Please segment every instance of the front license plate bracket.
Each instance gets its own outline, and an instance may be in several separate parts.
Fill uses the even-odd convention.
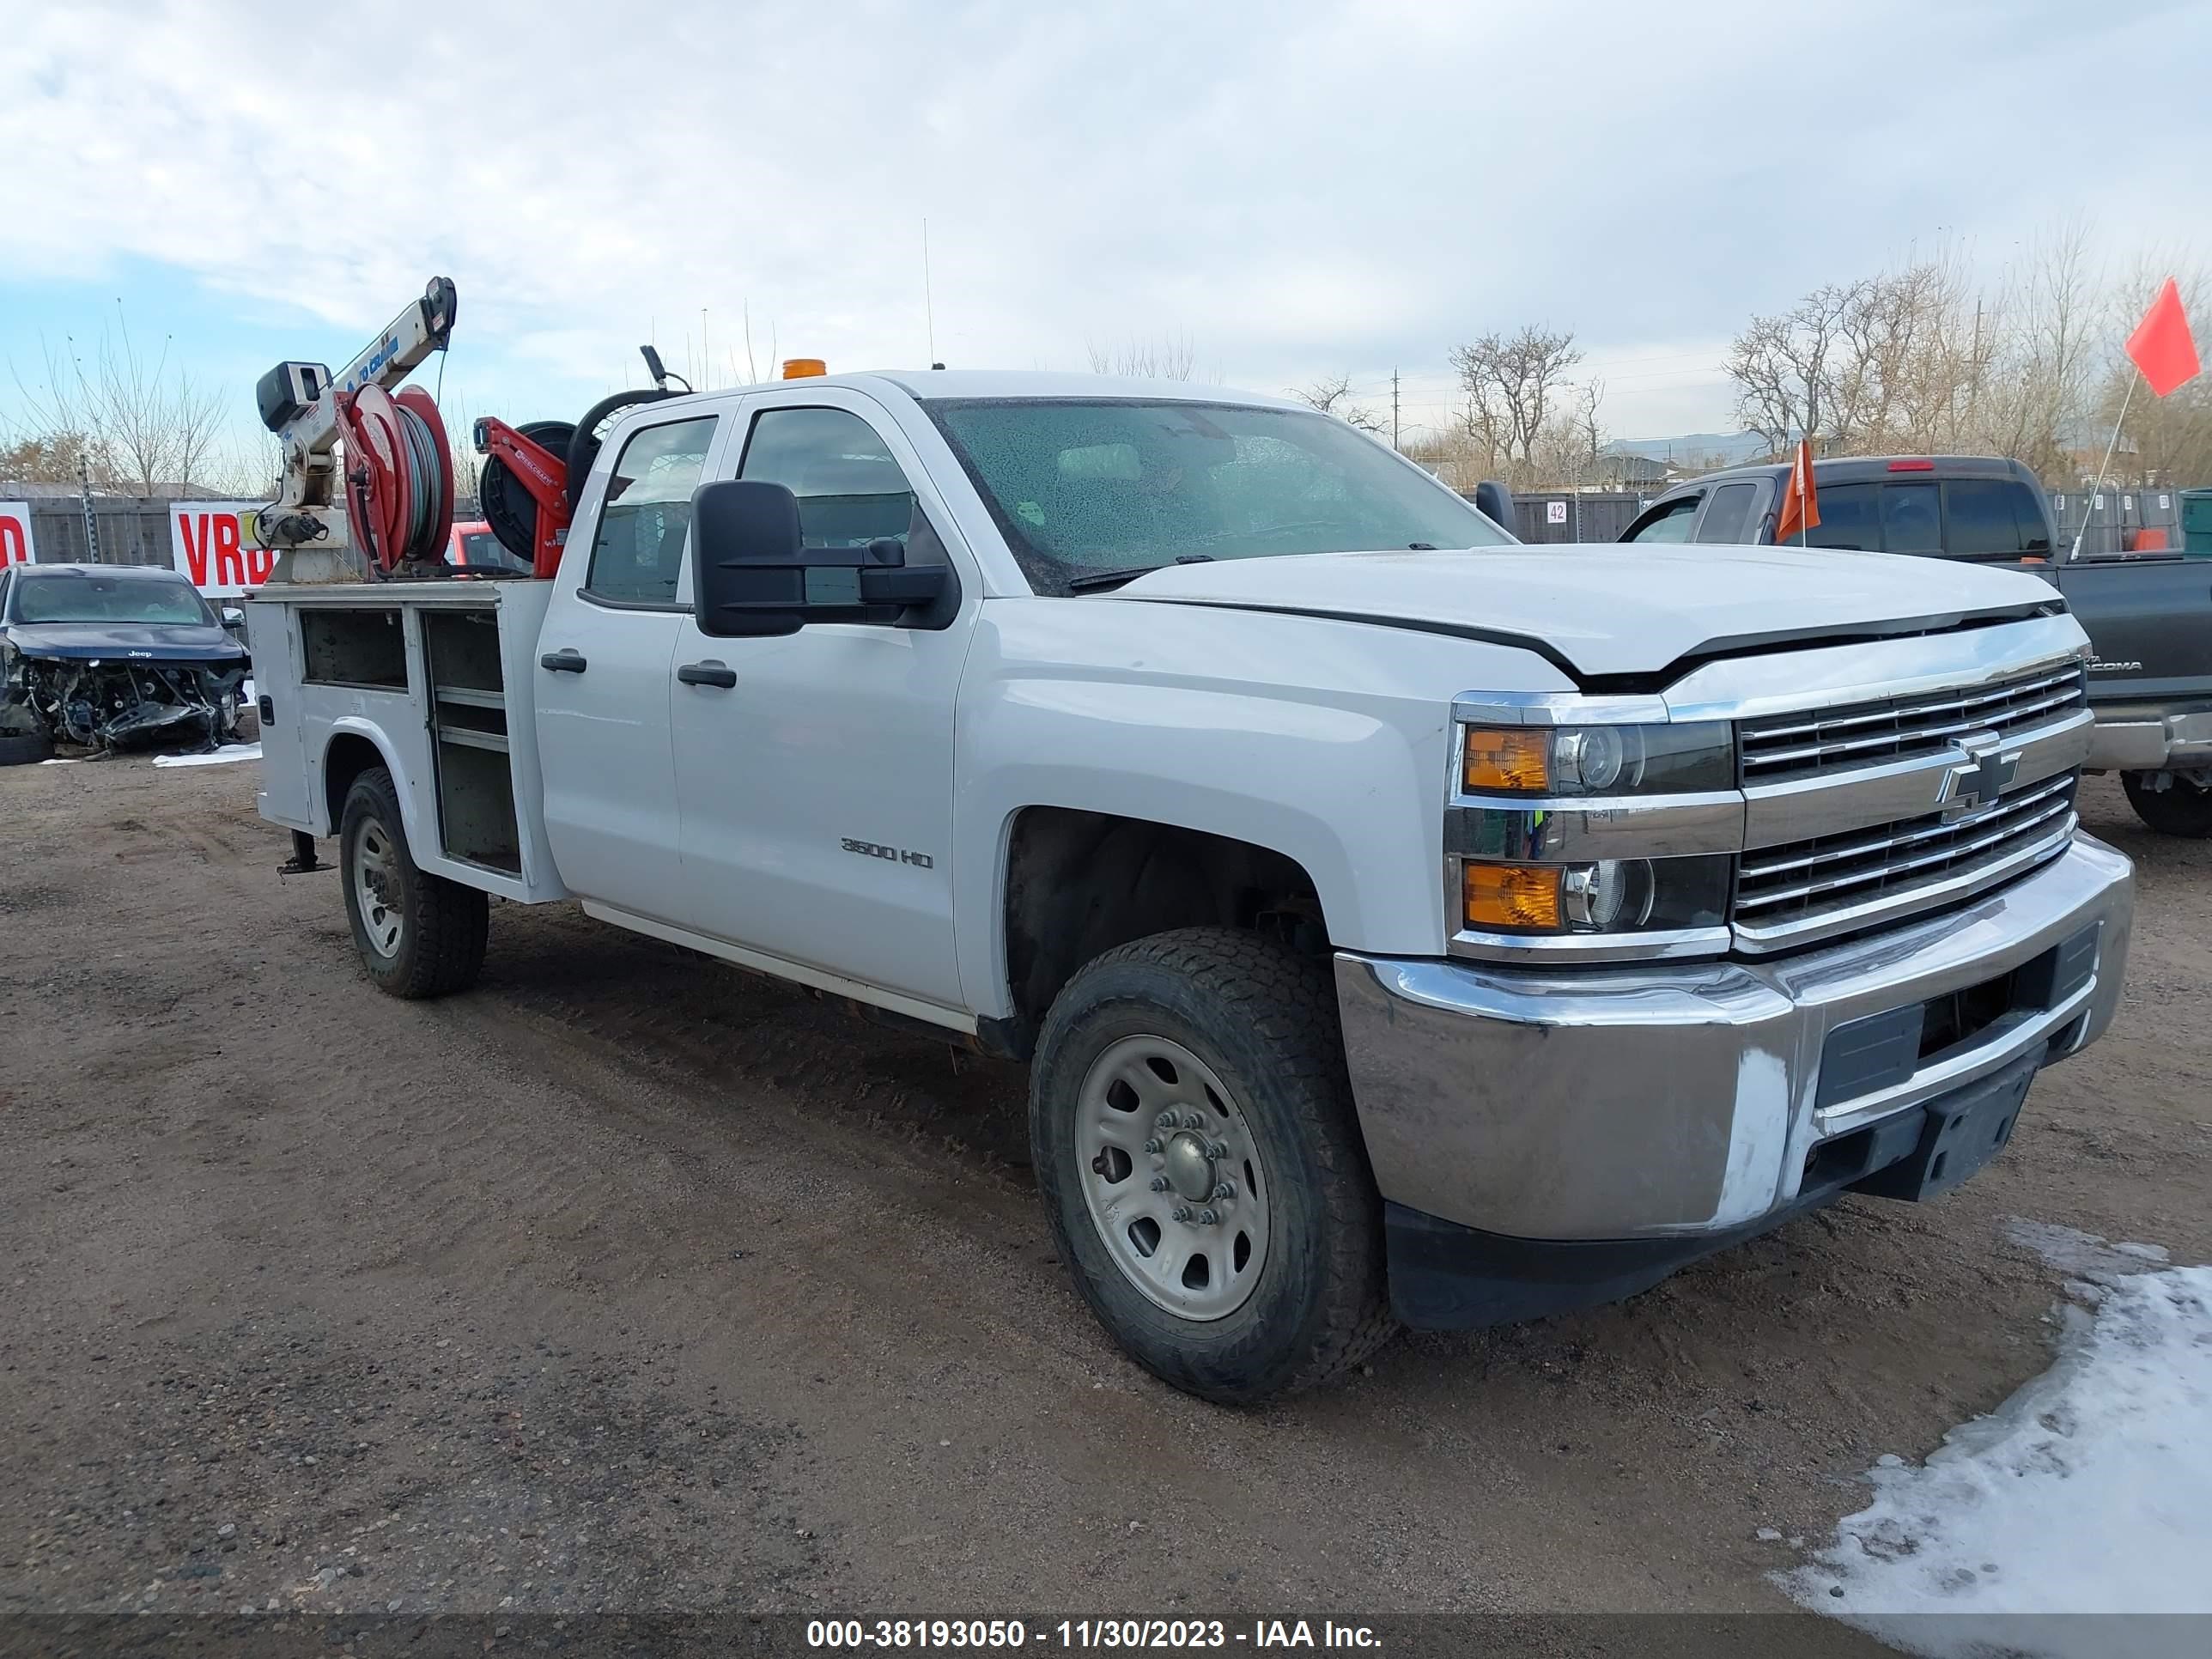
[[[2008,1144],[2043,1055],[2040,1050],[1920,1109],[1923,1129],[1911,1152],[1853,1184],[1853,1190],[1905,1201],[1923,1201],[1947,1194],[1978,1172]]]

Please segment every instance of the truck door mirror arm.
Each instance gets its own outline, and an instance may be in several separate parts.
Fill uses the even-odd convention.
[[[784,485],[757,480],[721,480],[701,485],[692,497],[694,617],[700,632],[711,637],[754,637],[788,635],[810,623],[848,622],[939,629],[948,624],[957,605],[957,578],[950,563],[909,566],[899,541],[884,538],[860,548],[805,547],[795,495]]]

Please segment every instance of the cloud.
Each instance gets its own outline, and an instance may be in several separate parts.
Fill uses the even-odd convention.
[[[11,275],[90,280],[119,259],[156,262],[252,307],[297,307],[351,337],[380,324],[434,270],[460,283],[463,344],[495,353],[511,377],[599,384],[630,376],[640,339],[696,348],[702,313],[722,381],[749,307],[757,340],[853,366],[925,362],[929,347],[957,363],[1082,367],[1087,342],[1183,337],[1229,381],[1273,388],[1325,371],[1439,370],[1449,345],[1484,329],[1548,319],[1619,358],[1725,338],[1748,313],[1942,234],[1996,236],[2104,197],[2124,154],[2124,238],[2137,216],[2208,216],[2212,21],[2202,8],[1863,4],[1816,13],[1740,3],[1504,8],[1421,4],[700,4],[641,1],[313,9],[259,3],[50,7],[4,0],[0,142]],[[1617,424],[1677,386],[1711,406],[1711,370],[1686,362],[1612,384]],[[923,302],[922,219],[929,222],[933,306]]]

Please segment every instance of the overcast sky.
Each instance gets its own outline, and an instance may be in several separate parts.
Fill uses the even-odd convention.
[[[458,280],[461,317],[446,382],[473,413],[572,418],[592,396],[635,379],[640,340],[696,368],[702,322],[717,384],[744,368],[740,316],[750,307],[756,355],[819,355],[837,369],[924,364],[932,350],[921,248],[927,219],[936,356],[959,367],[1087,368],[1090,348],[1188,340],[1206,378],[1271,392],[1344,372],[1384,408],[1392,368],[1405,371],[1409,426],[1442,419],[1449,347],[1485,331],[1538,321],[1574,330],[1607,384],[1606,426],[1632,437],[1733,426],[1717,359],[1747,315],[1948,238],[1990,264],[2067,215],[2084,216],[2115,260],[2212,228],[2212,5],[2027,0],[2008,4],[1456,3],[764,4],[550,0],[510,5],[96,4],[0,0],[0,368],[35,381],[44,340],[94,343],[119,299],[135,337],[251,399],[252,378],[281,356],[341,362],[435,272]],[[21,400],[0,372],[0,417]]]

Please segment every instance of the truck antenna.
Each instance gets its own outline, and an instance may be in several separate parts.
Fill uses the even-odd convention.
[[[934,365],[936,357],[933,332],[933,305],[932,298],[927,216],[921,220],[922,270],[924,281],[926,328],[929,358]]]

